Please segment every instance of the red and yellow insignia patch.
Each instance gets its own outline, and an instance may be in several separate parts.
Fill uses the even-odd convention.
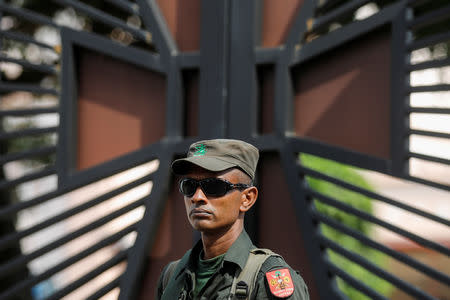
[[[294,290],[294,285],[290,274],[289,269],[285,268],[286,269],[280,269],[269,272],[266,273],[266,277],[269,284],[270,290],[274,296],[281,298],[287,297],[293,294]]]

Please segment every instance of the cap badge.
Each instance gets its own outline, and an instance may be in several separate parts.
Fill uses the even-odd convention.
[[[281,298],[285,298],[293,294],[294,288],[293,282],[290,274],[289,269],[285,268],[284,269],[280,269],[269,272],[266,273],[266,277],[269,284],[270,290],[274,296]]]
[[[205,155],[206,151],[207,151],[205,146],[204,144],[200,144],[195,146],[195,153],[194,151],[193,156],[201,156]]]

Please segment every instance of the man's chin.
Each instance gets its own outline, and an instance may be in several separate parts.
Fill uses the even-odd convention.
[[[192,227],[196,230],[202,233],[202,234],[211,235],[215,236],[224,234],[230,230],[232,226],[223,226],[216,224],[211,223],[213,222],[191,222]],[[206,220],[201,220],[204,221]]]
[[[207,231],[214,230],[214,226],[211,225],[209,221],[205,220],[198,219],[194,220],[191,220],[191,224],[193,228],[194,229],[201,232]]]

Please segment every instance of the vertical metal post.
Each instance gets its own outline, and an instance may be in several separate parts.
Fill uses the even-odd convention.
[[[339,299],[339,294],[337,290],[335,281],[329,276],[323,260],[327,254],[320,247],[316,234],[319,226],[313,222],[311,211],[312,207],[311,200],[302,186],[306,184],[306,178],[298,173],[296,165],[298,153],[293,148],[292,143],[286,142],[280,151],[281,157],[281,163],[287,179],[289,190],[295,211],[296,216],[301,229],[302,235],[308,258],[312,267],[312,272],[314,276],[316,291],[321,299]]]
[[[275,71],[275,101],[274,112],[274,130],[276,134],[283,135],[293,130],[293,94],[292,96],[293,90],[292,83],[289,72],[289,68],[295,48],[295,45],[300,42],[303,34],[307,29],[307,19],[313,17],[315,8],[317,4],[315,0],[306,0],[301,7],[298,13],[286,39],[282,53],[279,55]]]
[[[78,111],[76,106],[73,102],[73,99],[77,99],[77,86],[74,67],[74,51],[73,46],[68,38],[68,33],[65,32],[70,29],[62,28],[61,31],[61,43],[62,48],[61,61],[62,61],[61,92],[59,100],[59,106],[60,124],[67,124],[67,126],[59,126],[58,133],[58,154],[57,159],[58,187],[61,188],[68,184],[66,178],[66,174],[70,174],[73,170],[76,163],[75,151],[77,143],[77,125]],[[66,117],[66,120],[61,119]]]
[[[143,21],[152,34],[151,38],[157,49],[162,59],[164,65],[167,67],[172,56],[177,55],[178,49],[174,40],[168,28],[162,13],[161,12],[158,5],[155,0],[137,0],[137,4],[138,4],[141,11],[141,16],[143,19]]]
[[[171,174],[169,165],[172,160],[171,154],[174,152],[170,144],[163,143],[159,151],[160,165],[155,178],[151,193],[147,198],[145,204],[145,212],[143,217],[138,226],[137,233],[137,237],[131,253],[128,258],[128,265],[126,270],[121,279],[119,300],[137,299],[140,292],[140,280],[145,268],[145,260],[156,239],[157,230],[159,226],[166,203]]]
[[[179,67],[178,61],[175,56],[171,56],[169,63],[167,78],[167,92],[166,97],[167,101],[166,112],[166,136],[170,138],[181,139],[184,133],[183,126],[183,122],[184,102],[182,98],[182,78],[181,71]]]
[[[406,132],[409,125],[409,115],[406,114],[406,105],[409,98],[406,94],[406,88],[408,85],[408,77],[406,77],[406,60],[410,57],[406,54],[407,34],[407,29],[406,20],[407,14],[405,1],[403,1],[403,9],[400,10],[399,15],[395,17],[392,26],[392,40],[391,51],[392,55],[391,66],[391,135],[390,139],[391,143],[391,149],[392,173],[396,176],[402,177],[409,173],[409,164],[406,156],[409,146],[409,141]]]
[[[244,139],[251,136],[256,133],[257,115],[256,96],[256,77],[254,53],[254,0],[250,1],[231,0],[230,15],[230,39],[229,62],[229,83],[227,125],[228,125],[227,136],[237,138]]]
[[[175,41],[171,34],[163,15],[156,0],[136,0],[142,12],[141,15],[144,22],[152,33],[152,40],[157,48],[163,64],[167,72],[167,93],[166,97],[167,101],[166,112],[166,136],[177,139],[181,137],[183,133],[183,114],[182,87],[181,72],[179,67],[177,58],[179,51]]]
[[[0,38],[0,51],[4,50],[3,49],[2,46],[3,48],[3,38]],[[1,21],[3,17],[3,12],[4,11],[0,10],[0,23],[1,25]],[[2,81],[2,72],[0,72],[0,85]],[[3,5],[4,4],[4,0],[0,0],[0,5]],[[2,119],[0,119],[1,123],[2,121]]]
[[[255,48],[260,46],[262,42],[262,38],[263,18],[263,12],[264,0],[253,0],[253,16],[252,14],[253,20],[253,38],[254,46]]]
[[[284,57],[286,56],[287,52],[285,49],[280,56],[277,63],[275,70],[275,80],[274,113],[274,128],[275,134],[283,136],[288,132],[293,130],[293,118],[292,114],[293,108],[293,87],[291,81],[288,67],[288,63]]]
[[[200,63],[200,89],[199,93],[198,128],[198,135],[205,138],[212,138],[223,137],[225,134],[226,101],[228,97],[228,66],[229,18],[230,0],[219,0],[215,1],[203,0],[201,7],[202,14],[201,18]]]

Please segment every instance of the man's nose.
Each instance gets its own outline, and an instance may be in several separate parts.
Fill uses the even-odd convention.
[[[198,186],[194,194],[191,198],[191,202],[194,202],[192,203],[203,201],[203,202],[207,201],[207,198],[200,186]]]

